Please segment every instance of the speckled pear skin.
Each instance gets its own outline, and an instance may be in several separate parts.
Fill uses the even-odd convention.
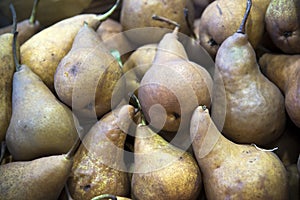
[[[126,131],[128,130],[134,115],[134,107],[129,105],[124,105],[119,110],[115,110],[107,114],[96,123],[90,130],[84,138],[84,139],[74,158],[74,163],[70,177],[68,181],[68,185],[71,195],[74,200],[89,200],[92,198],[101,194],[111,194],[125,197],[129,195],[129,190],[130,184],[124,160],[124,145],[126,137]]]
[[[0,44],[1,42],[0,51],[0,111],[1,109],[0,116],[0,142],[4,140],[5,138],[6,132],[9,125],[12,113],[12,86],[13,74],[15,70],[12,47],[13,45],[13,34],[9,33],[5,33],[0,36]],[[16,48],[18,49],[19,47],[19,43],[18,43]],[[19,52],[17,49],[17,53]]]
[[[208,109],[200,106],[194,111],[191,122],[191,135],[193,142],[192,144],[195,155],[203,175],[204,188],[207,199],[221,200],[222,199],[250,199],[261,200],[265,199],[284,200],[288,199],[288,182],[286,169],[275,153],[254,147],[256,146],[248,145],[236,144],[223,136],[218,130],[210,117]]]
[[[66,182],[71,170],[72,164],[72,159],[67,159],[65,155],[56,155],[54,156],[45,157],[29,161],[23,161],[13,162],[6,164],[0,166],[0,197],[9,200],[13,200],[17,199],[22,200],[57,200]]]
[[[300,54],[300,45],[299,47],[300,39],[300,0],[271,0],[271,1],[266,11],[265,17],[266,29],[269,35],[275,45],[285,53],[290,54]]]
[[[174,146],[166,141],[160,136],[154,132],[147,126],[141,124],[137,126],[134,148],[135,156],[134,168],[131,182],[132,194],[135,199],[147,200],[156,199],[160,200],[167,199],[197,199],[201,191],[202,185],[201,173],[195,159],[188,153]]]
[[[13,82],[12,107],[12,116],[6,135],[6,143],[9,151],[15,160],[30,160],[44,156],[66,153],[71,147],[78,137],[76,126],[78,125],[77,119],[70,109],[59,101],[50,90],[34,72],[30,68],[23,64],[18,71],[14,73]]]

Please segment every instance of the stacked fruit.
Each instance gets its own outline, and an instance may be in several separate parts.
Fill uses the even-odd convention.
[[[34,19],[39,0],[35,0],[31,19],[18,23],[13,4],[10,5],[14,25],[0,30],[0,61],[1,83],[0,104],[1,108],[0,133],[1,148],[0,161],[0,199],[88,199],[214,199],[299,199],[300,143],[300,0],[217,0],[213,1],[169,0],[123,0],[121,5],[119,0],[104,14],[82,13],[49,25],[41,24]],[[120,8],[120,19],[108,18]]]

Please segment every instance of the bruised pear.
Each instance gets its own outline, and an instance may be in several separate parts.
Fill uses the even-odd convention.
[[[88,14],[82,14],[67,18],[56,23],[44,29],[33,36],[22,45],[21,46],[21,60],[22,64],[25,64],[30,67],[33,72],[40,76],[43,82],[54,92],[54,74],[57,67],[62,58],[68,53],[72,46],[73,41],[78,32],[82,26],[85,22],[95,29],[98,27],[102,20],[105,20],[116,8],[120,0],[117,0],[116,4],[106,13],[102,15]]]
[[[288,186],[287,171],[282,163],[275,153],[251,145],[237,144],[224,137],[218,130],[216,126],[210,117],[208,109],[203,106],[198,106],[194,112],[191,121],[191,127],[190,131],[194,153],[203,175],[203,180],[205,192],[207,199],[219,200],[228,199],[249,199],[262,200],[266,199],[281,200],[287,200],[289,195]]]
[[[119,78],[122,83],[121,75],[122,77],[122,70],[117,62],[110,52],[105,46],[94,30],[86,23],[79,31],[76,36],[71,49],[61,60],[58,65],[54,77],[54,84],[56,93],[63,102],[72,107],[78,116],[92,118],[95,113],[98,118],[102,116],[111,110],[112,106],[112,95],[114,91],[122,92],[124,87],[123,83],[118,84]],[[118,104],[123,96],[117,92],[118,93],[113,100]]]
[[[130,105],[124,105],[115,110],[111,111],[99,120],[89,131],[84,138],[82,144],[76,153],[74,159],[74,163],[70,177],[68,181],[68,185],[70,193],[74,200],[89,200],[98,195],[103,194],[109,194],[121,196],[128,196],[130,183],[128,177],[124,159],[124,146],[127,132],[134,116],[134,107]]]
[[[220,130],[225,136],[237,143],[253,143],[262,145],[272,142],[281,136],[285,128],[286,118],[284,102],[284,98],[279,88],[263,75],[257,62],[255,52],[248,40],[248,36],[245,32],[245,25],[251,6],[251,1],[248,0],[246,12],[238,31],[224,41],[218,51],[216,56],[214,82],[214,88],[212,113],[212,117]]]

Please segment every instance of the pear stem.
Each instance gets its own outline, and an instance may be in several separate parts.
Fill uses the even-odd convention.
[[[245,34],[246,21],[247,21],[252,5],[252,0],[247,0],[246,10],[242,21],[240,26],[238,30],[237,29],[237,33]]]
[[[175,26],[175,29],[179,29],[180,26],[181,25],[176,22],[167,18],[160,16],[159,16],[155,14],[153,14],[152,17],[152,19],[160,21],[165,22],[167,23]],[[178,30],[177,31],[178,33]]]
[[[195,33],[192,28],[192,26],[189,20],[189,12],[188,8],[184,8],[184,14],[186,23],[189,30],[191,34],[191,35],[194,39],[198,39]]]
[[[13,4],[11,2],[9,6],[9,7],[12,14],[13,23],[12,28],[11,34],[12,32],[14,34],[16,32],[17,28],[17,18],[15,9]]]
[[[117,200],[117,197],[115,195],[109,194],[103,194],[92,198],[91,200],[97,200],[106,199]]]
[[[116,9],[118,6],[120,2],[120,0],[117,0],[115,4],[113,5],[111,9],[106,12],[106,13],[98,15],[98,19],[101,21],[103,21],[107,19]]]
[[[12,46],[13,50],[13,56],[15,65],[16,71],[19,71],[21,67],[21,63],[20,65],[19,60],[17,52],[17,48],[16,45],[17,47],[18,32],[16,32],[18,31],[14,32],[13,37],[13,48]]]
[[[29,23],[31,24],[35,24],[36,19],[37,7],[39,3],[39,0],[35,0],[33,6],[31,14],[29,19]]]
[[[81,143],[81,139],[79,136],[71,148],[67,153],[65,156],[66,159],[69,160],[74,156],[77,151],[77,150],[79,147]]]
[[[140,103],[138,99],[134,93],[133,93],[129,94],[129,95],[132,100],[134,100],[134,102],[137,106],[139,112],[140,111],[141,113],[141,123],[142,125],[146,125],[146,121],[144,115],[142,111],[142,108]]]

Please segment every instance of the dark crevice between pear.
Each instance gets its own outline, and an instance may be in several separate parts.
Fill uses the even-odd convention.
[[[252,5],[252,0],[247,0],[246,10],[240,26],[238,30],[237,29],[237,33],[245,34],[246,24],[248,17],[249,16]]]
[[[212,37],[208,42],[209,45],[213,47],[214,46],[218,46],[219,45]]]
[[[284,31],[283,34],[284,37],[287,38],[292,36],[293,34],[293,32],[291,31]]]
[[[33,6],[29,20],[29,23],[33,25],[35,24],[36,20],[36,13],[39,2],[39,0],[35,0]]]
[[[184,14],[186,23],[189,31],[193,39],[197,40],[198,42],[199,38],[198,39],[194,31],[193,30],[192,26],[189,20],[189,12],[188,8],[184,8]]]
[[[1,164],[3,159],[7,151],[7,150],[6,146],[7,148],[6,143],[7,142],[3,141],[1,143],[0,158],[0,166]]]

